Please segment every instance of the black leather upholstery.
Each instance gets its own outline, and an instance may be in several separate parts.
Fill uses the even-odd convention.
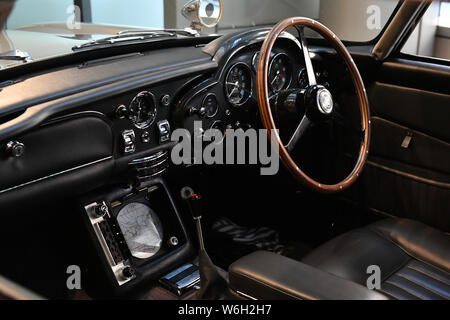
[[[330,241],[314,251],[303,259],[305,263],[337,276],[360,284],[365,285],[368,277],[367,267],[371,265],[380,266],[382,283],[379,291],[392,299],[450,299],[450,236],[418,222],[405,219],[388,219],[350,232]]]

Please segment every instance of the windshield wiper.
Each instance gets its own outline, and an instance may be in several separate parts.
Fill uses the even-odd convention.
[[[0,60],[17,61],[23,62],[24,63],[31,62],[32,60],[31,56],[26,52],[19,50],[16,50],[18,49],[3,53],[0,54]]]
[[[138,30],[140,29],[130,30],[124,30],[117,33],[117,35],[143,34],[142,35],[153,33],[164,34],[173,34],[190,37],[200,35],[195,30],[188,28],[184,29],[146,29]]]
[[[138,43],[149,40],[173,38],[180,36],[187,36],[191,37],[196,35],[196,33],[186,30],[167,29],[169,30],[124,30],[117,33],[116,35],[104,38],[93,40],[89,42],[76,46],[72,48],[73,51],[77,51],[85,49],[107,47],[123,43]]]

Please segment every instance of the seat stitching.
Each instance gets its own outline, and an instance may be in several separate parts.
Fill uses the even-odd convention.
[[[392,285],[400,289],[417,298],[421,300],[425,300],[424,299],[420,297],[406,289],[390,281],[386,281],[384,282]]]
[[[381,289],[377,289],[376,291],[378,291],[382,293],[390,296],[397,300],[399,300],[401,299],[393,294]]]
[[[408,268],[427,276],[437,281],[441,282],[446,285],[450,286],[450,283],[444,280],[445,279],[440,279],[437,277],[431,274],[419,269],[412,267],[408,265],[407,268]]]
[[[420,287],[424,288],[424,289],[429,291],[441,297],[446,299],[447,300],[450,298],[448,297],[443,295],[415,281],[405,276],[400,274],[396,274],[396,276],[403,278],[410,282],[415,284]]]
[[[392,243],[393,244],[405,253],[416,260],[435,268],[445,273],[450,273],[439,266],[437,266],[418,257],[404,248],[399,244],[389,237],[384,235],[383,233],[377,230],[371,226],[366,227],[371,231],[375,233],[382,238]]]
[[[396,268],[386,276],[385,275],[384,280],[386,280],[388,279],[395,274],[408,265],[412,259],[412,258],[408,256],[408,259],[398,267]]]

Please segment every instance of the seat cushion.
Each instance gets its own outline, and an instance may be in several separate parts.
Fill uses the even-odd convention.
[[[381,271],[381,287],[380,291],[394,299],[450,299],[450,236],[437,230],[415,221],[404,219],[388,219],[342,235],[326,243],[305,257],[303,262],[340,277],[365,285],[370,274],[367,273],[367,268],[372,265],[379,266]]]

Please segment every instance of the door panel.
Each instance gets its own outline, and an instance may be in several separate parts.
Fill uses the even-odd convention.
[[[372,132],[370,156],[362,177],[353,194],[362,205],[378,213],[415,219],[445,231],[450,231],[450,66],[406,60],[395,60],[397,61],[383,63],[376,72],[375,80],[368,86],[368,90],[372,115]]]

